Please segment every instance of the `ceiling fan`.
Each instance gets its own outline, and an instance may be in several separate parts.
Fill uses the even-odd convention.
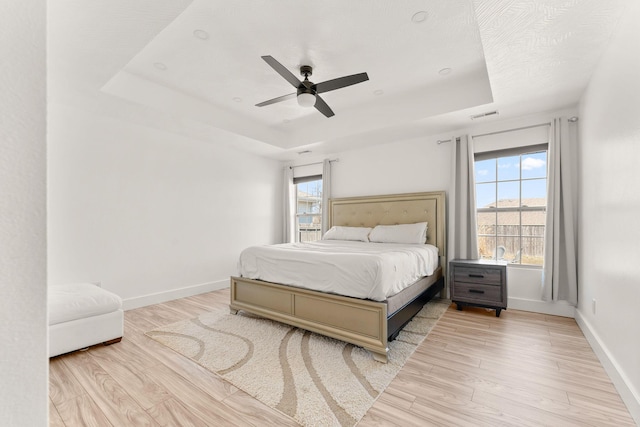
[[[361,73],[338,78],[315,84],[308,80],[308,77],[312,75],[312,67],[307,65],[300,66],[300,74],[305,78],[301,82],[297,77],[271,56],[266,55],[261,57],[268,64],[279,74],[293,86],[297,89],[297,92],[285,95],[256,104],[256,106],[261,107],[284,101],[296,97],[299,105],[305,107],[314,107],[327,117],[331,117],[335,115],[331,109],[319,95],[320,94],[352,85],[369,80],[367,73]]]

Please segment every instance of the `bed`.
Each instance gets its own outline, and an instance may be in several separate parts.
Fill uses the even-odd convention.
[[[443,289],[446,263],[446,241],[445,192],[426,192],[405,194],[331,199],[329,205],[329,226],[372,227],[379,225],[409,224],[428,222],[426,243],[438,249],[437,265],[432,275],[423,277],[399,293],[383,301],[358,298],[306,289],[303,283],[284,284],[241,277],[230,277],[230,311],[235,314],[240,310],[345,341],[369,350],[375,359],[381,362],[387,362],[387,343],[395,337],[406,323],[431,299]]]

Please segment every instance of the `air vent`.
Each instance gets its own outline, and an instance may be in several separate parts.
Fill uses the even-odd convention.
[[[473,120],[490,116],[497,115],[500,113],[497,111],[489,111],[491,112],[487,112],[480,114],[474,115],[470,117]]]

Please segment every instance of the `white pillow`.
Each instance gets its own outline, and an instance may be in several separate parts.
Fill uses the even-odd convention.
[[[368,236],[372,229],[373,228],[367,227],[354,227],[338,226],[334,226],[327,231],[323,237],[323,240],[345,240],[358,241],[369,242]]]
[[[422,223],[393,225],[379,225],[374,228],[369,235],[369,240],[372,242],[385,243],[397,243],[422,244],[426,243],[427,227],[427,222],[420,222]]]

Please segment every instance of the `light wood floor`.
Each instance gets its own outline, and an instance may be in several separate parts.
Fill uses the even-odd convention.
[[[573,319],[509,310],[503,311],[500,318],[487,310],[469,308],[459,312],[452,305],[358,426],[483,426],[507,425],[520,426],[614,426],[635,425],[611,382]],[[122,342],[109,346],[100,346],[50,359],[50,426],[233,426],[296,425],[290,419],[267,407],[198,365],[146,337],[143,333],[158,326],[194,317],[203,312],[226,307],[229,299],[228,289],[125,312],[125,336]]]

